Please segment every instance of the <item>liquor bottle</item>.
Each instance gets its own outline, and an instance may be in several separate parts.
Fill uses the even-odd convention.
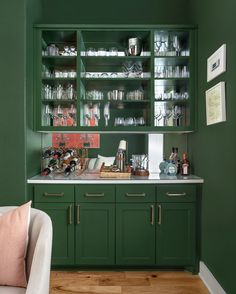
[[[72,155],[73,157],[74,151],[72,149],[68,149],[64,155],[63,160],[65,161],[71,157]]]
[[[42,157],[44,159],[49,158],[54,155],[54,150],[52,149],[47,149],[43,152]]]
[[[181,166],[181,174],[185,176],[189,175],[190,173],[190,163],[188,159],[187,158],[187,154],[185,153],[183,153],[182,161]]]
[[[62,156],[63,152],[64,151],[60,149],[56,149],[58,150],[55,150],[54,154],[54,158],[60,158]]]
[[[54,166],[49,166],[43,169],[45,170],[42,171],[42,175],[46,176],[50,174],[55,168]]]
[[[75,171],[76,166],[78,161],[78,158],[73,158],[70,162],[66,167],[64,171],[64,173],[67,177],[71,172]]]

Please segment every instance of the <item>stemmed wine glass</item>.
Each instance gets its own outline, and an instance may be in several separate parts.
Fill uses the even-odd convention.
[[[173,117],[175,126],[180,126],[181,124],[181,119],[183,116],[181,108],[181,106],[176,105],[174,106],[173,107]]]
[[[172,40],[173,48],[174,48],[176,52],[176,56],[180,56],[181,48],[180,41],[177,35],[173,36],[173,42]]]
[[[163,56],[165,55],[168,50],[168,37],[167,35],[159,34],[158,33],[157,38],[154,42],[155,46],[155,49],[156,55]]]
[[[168,121],[169,119],[172,115],[172,111],[169,109],[163,109],[162,112],[162,114],[164,122],[163,121],[164,126],[167,126],[168,125]]]
[[[160,122],[163,117],[161,107],[159,107],[157,112],[156,113],[154,117],[155,121],[155,125],[158,126],[160,125]]]
[[[109,102],[105,104],[104,107],[104,112],[105,124],[106,128],[108,125],[108,121],[110,118],[110,108],[109,110],[110,103]]]
[[[72,118],[73,122],[73,124],[71,125],[76,126],[76,109],[72,103],[71,106],[69,110],[68,111],[69,116]]]
[[[91,116],[88,104],[84,104],[83,108],[84,116],[84,120],[85,126],[89,126],[90,124],[90,122]]]
[[[100,118],[100,113],[99,104],[94,104],[93,107],[93,113],[95,120],[95,126],[98,126],[98,122]]]

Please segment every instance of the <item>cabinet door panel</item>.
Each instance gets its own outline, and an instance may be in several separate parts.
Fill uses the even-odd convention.
[[[155,187],[154,185],[146,184],[124,184],[120,185],[117,185],[116,191],[117,195],[117,199],[116,197],[117,202],[151,202],[155,201]]]
[[[164,185],[158,185],[157,188],[157,201],[162,202],[192,202],[196,201],[196,185],[194,184],[171,184],[167,185],[163,184]]]
[[[79,203],[77,206],[77,214],[76,237],[76,264],[81,265],[110,265],[114,264],[114,255],[115,215],[115,205],[106,203],[102,204],[96,203]]]
[[[191,203],[159,203],[158,206],[157,228],[156,241],[157,265],[170,265],[179,266],[185,265],[185,266],[194,264],[195,260],[196,242],[195,235],[196,231],[195,210],[195,205]]]
[[[72,185],[64,185],[56,184],[58,185],[52,184],[44,184],[40,185],[35,185],[34,188],[34,198],[35,202],[74,202],[74,186]]]
[[[74,205],[70,203],[35,203],[35,207],[44,211],[50,216],[52,221],[53,227],[53,237],[52,258],[52,265],[74,265]]]
[[[115,200],[115,185],[103,184],[92,185],[88,185],[84,184],[86,185],[76,185],[75,189],[76,195],[76,201],[81,202],[114,202]]]
[[[143,203],[141,204],[117,204],[116,209],[116,264],[121,265],[153,265],[155,262],[155,224],[153,212],[154,205],[147,203]]]

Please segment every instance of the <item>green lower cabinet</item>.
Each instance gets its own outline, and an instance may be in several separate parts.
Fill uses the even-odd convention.
[[[196,229],[195,203],[159,203],[157,206],[158,213],[157,213],[156,238],[156,264],[163,266],[192,266],[195,264],[196,254],[196,236],[195,238]]]
[[[115,263],[115,217],[115,204],[107,203],[78,203],[76,207],[77,213],[76,228],[75,232],[76,238],[75,242],[76,264],[79,265],[114,265]]]
[[[147,203],[127,203],[123,204],[117,204],[116,207],[116,265],[155,265],[155,232],[154,209],[154,205]]]
[[[53,227],[53,237],[52,258],[52,265],[74,265],[74,204],[70,203],[35,203],[35,208],[45,211],[50,217],[52,221]]]

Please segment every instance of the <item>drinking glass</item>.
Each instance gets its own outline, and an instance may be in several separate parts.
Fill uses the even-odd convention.
[[[116,47],[112,47],[110,48],[109,49],[109,56],[117,56],[118,54],[118,49]]]

